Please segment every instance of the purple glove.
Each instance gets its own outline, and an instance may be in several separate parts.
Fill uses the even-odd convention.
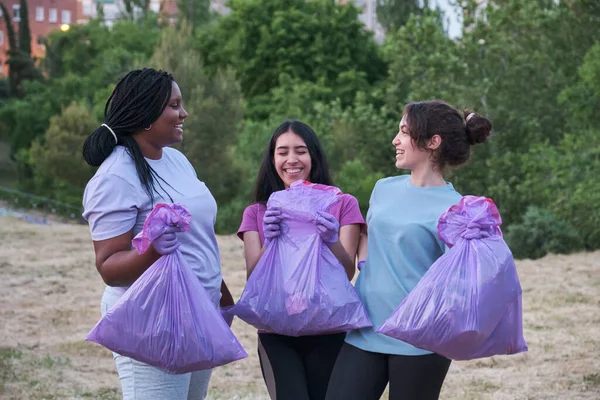
[[[331,214],[326,212],[317,212],[316,225],[317,223],[317,230],[321,238],[327,245],[331,245],[335,243],[339,240],[338,234],[339,230],[339,223],[335,217]]]
[[[281,232],[280,227],[281,217],[280,219],[281,212],[278,208],[274,208],[266,211],[263,220],[263,229],[265,240],[265,245],[275,238],[279,236]]]
[[[179,248],[181,243],[177,240],[176,232],[180,232],[183,230],[177,226],[168,226],[165,230],[163,234],[156,238],[152,243],[153,247],[159,254],[163,255],[167,255],[172,253]]]
[[[365,260],[360,260],[357,265],[358,270],[361,271],[363,269],[365,262]]]

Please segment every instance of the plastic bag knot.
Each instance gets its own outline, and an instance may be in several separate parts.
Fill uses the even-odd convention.
[[[484,197],[470,196],[464,196],[457,204],[449,208],[439,219],[437,230],[439,238],[444,241],[447,245],[452,246],[461,238],[466,240],[483,239],[496,235],[503,236],[499,227],[502,223],[500,215],[496,206],[492,200]]]
[[[487,238],[491,236],[488,231],[490,227],[476,222],[470,222],[465,229],[461,232],[460,237],[467,240]]]

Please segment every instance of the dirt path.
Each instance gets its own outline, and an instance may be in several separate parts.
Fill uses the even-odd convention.
[[[103,285],[94,267],[92,247],[87,227],[78,225],[34,225],[12,217],[0,217],[0,345],[0,399],[119,399],[119,384],[110,353],[97,345],[82,340],[100,316],[99,306]],[[440,398],[456,400],[582,399],[597,400],[600,396],[600,252],[563,256],[549,256],[540,260],[519,262],[518,267],[524,291],[525,334],[530,350],[527,354],[453,363]],[[211,382],[209,399],[267,399],[256,354],[256,336],[253,328],[236,319],[232,328],[250,355],[245,360],[217,369]],[[236,299],[241,293],[245,280],[241,242],[236,237],[219,237],[224,275]]]

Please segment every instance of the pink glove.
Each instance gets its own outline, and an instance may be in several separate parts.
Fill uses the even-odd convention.
[[[265,240],[265,245],[269,243],[273,239],[279,236],[281,232],[280,227],[281,217],[280,219],[281,212],[278,208],[274,208],[266,211],[263,220],[263,229]]]
[[[331,245],[339,241],[338,233],[339,231],[339,223],[335,217],[331,214],[326,212],[317,212],[316,225],[317,223],[317,230],[321,238],[327,245]]]
[[[156,238],[152,243],[153,247],[159,254],[163,255],[167,255],[172,253],[179,248],[181,243],[177,240],[176,232],[180,232],[183,230],[177,226],[168,226],[165,230],[163,234]]]

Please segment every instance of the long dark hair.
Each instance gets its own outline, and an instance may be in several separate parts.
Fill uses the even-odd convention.
[[[154,204],[155,178],[161,188],[160,180],[164,181],[151,167],[144,157],[139,146],[131,135],[146,128],[156,121],[166,107],[171,95],[173,76],[167,72],[150,68],[144,68],[129,72],[119,81],[106,103],[104,113],[104,124],[109,127],[102,125],[89,135],[83,146],[83,157],[90,166],[100,166],[105,159],[109,156],[117,145],[124,146],[134,162],[139,179],[150,199]],[[116,141],[112,131],[116,136]]]
[[[270,138],[263,156],[253,192],[253,201],[259,203],[266,203],[271,194],[276,191],[282,190],[286,187],[278,174],[273,161],[276,143],[279,136],[290,131],[301,137],[304,141],[308,149],[309,154],[311,158],[311,169],[309,177],[310,182],[315,183],[329,185],[333,185],[329,170],[328,163],[321,145],[316,135],[311,127],[304,123],[296,120],[286,120],[275,129]]]

